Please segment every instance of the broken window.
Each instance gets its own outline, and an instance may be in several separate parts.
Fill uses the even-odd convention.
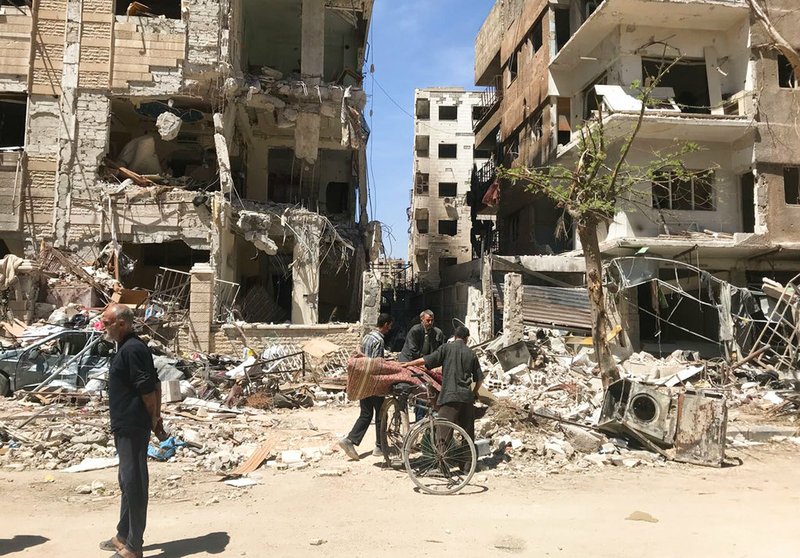
[[[429,157],[429,153],[430,135],[416,135],[415,138],[415,148],[417,157]]]
[[[27,100],[25,95],[17,95],[13,96],[6,96],[0,97],[0,147],[20,147],[24,146],[25,138],[26,116]]]
[[[439,191],[438,193],[439,197],[455,197],[457,194],[457,183],[445,182],[439,182]]]
[[[506,151],[506,161],[509,165],[513,163],[519,155],[520,142],[519,141],[519,133],[514,133],[508,140],[505,145]]]
[[[300,173],[295,164],[294,150],[288,148],[269,149],[268,158],[268,187],[267,200],[278,203],[297,203],[301,197]]]
[[[162,0],[141,2],[126,0],[116,0],[115,15],[143,16],[148,17],[163,16],[169,19],[181,19],[181,0]]]
[[[515,50],[511,55],[509,59],[507,67],[508,71],[508,84],[510,85],[516,78],[518,74],[518,51]]]
[[[800,167],[784,167],[783,171],[785,204],[797,205],[800,204]]]
[[[429,232],[429,221],[426,217],[425,219],[417,219],[416,224],[418,233],[425,234]]]
[[[590,17],[598,8],[599,4],[602,0],[584,0],[584,4],[582,12],[584,17],[584,21]]]
[[[458,106],[439,106],[439,120],[458,120]]]
[[[530,122],[530,128],[531,138],[534,142],[538,142],[542,138],[543,134],[543,112],[541,108],[532,115]]]
[[[335,83],[344,84],[346,79],[351,83],[360,84],[362,78],[358,61],[358,48],[360,41],[357,21],[361,14],[355,11],[346,14],[330,6],[326,11],[324,21],[323,79]],[[358,80],[353,82],[348,80]]]
[[[428,250],[424,249],[418,249],[416,256],[416,264],[418,271],[425,272],[423,271],[428,271]]]
[[[600,101],[594,85],[603,85],[607,84],[607,75],[604,71],[600,76],[591,83],[584,91],[584,120],[588,120],[594,117],[599,109]]]
[[[457,233],[457,220],[438,220],[438,233],[442,235],[455,236]]]
[[[531,55],[535,54],[543,45],[543,40],[542,19],[540,18],[534,25],[532,29],[530,37],[531,45]]]
[[[675,101],[683,113],[710,114],[711,112],[707,73],[705,60],[700,59],[694,60],[682,59],[670,68],[661,78],[658,84],[659,87],[668,87],[673,89]],[[671,64],[672,60],[654,59],[643,59],[642,64],[645,83],[659,75],[663,69]]]
[[[438,156],[440,159],[451,158],[457,158],[457,144],[439,144],[438,149]]]
[[[422,120],[428,120],[430,117],[430,100],[426,98],[417,98],[416,101],[416,118]]]
[[[418,195],[427,195],[429,191],[429,174],[425,173],[417,172],[415,176],[415,193]]]
[[[452,266],[457,265],[458,262],[456,257],[439,257],[439,270]]]
[[[556,52],[559,52],[568,41],[571,35],[570,24],[569,9],[559,8],[554,8],[555,30],[555,43]]]
[[[778,71],[779,87],[784,88],[793,88],[797,87],[797,80],[795,74],[794,69],[788,59],[784,55],[780,54],[778,56]]]
[[[655,174],[652,184],[652,207],[658,209],[708,211],[714,211],[713,186],[715,177],[713,171],[689,171],[685,173],[680,173],[673,171],[662,171]]]
[[[519,239],[520,209],[509,216],[505,221],[505,231],[508,242],[515,242]]]
[[[28,7],[32,5],[32,0],[0,0],[0,6],[6,5],[10,6],[19,7]]]
[[[243,30],[241,36],[243,70],[256,75],[261,75],[263,66],[276,70],[284,75],[293,74],[298,76],[301,72],[302,54],[302,2],[289,2],[285,1],[272,3],[267,10],[262,0],[243,0],[241,4],[243,13],[241,19]]]
[[[326,208],[328,213],[333,214],[340,214],[349,212],[349,202],[350,184],[345,182],[329,182],[326,188]]]
[[[491,153],[489,150],[483,149],[474,148],[473,151],[473,158],[476,159],[488,159],[491,157]]]

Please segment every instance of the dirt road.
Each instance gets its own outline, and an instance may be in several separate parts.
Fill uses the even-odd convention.
[[[337,453],[312,468],[295,471],[259,470],[259,485],[244,490],[226,486],[209,473],[182,472],[180,464],[151,464],[154,492],[146,535],[146,557],[265,556],[501,556],[505,555],[583,557],[790,557],[798,555],[797,511],[800,507],[800,459],[795,447],[777,445],[737,454],[745,461],[741,466],[717,469],[675,465],[632,469],[608,467],[593,473],[552,475],[544,479],[508,476],[492,471],[477,474],[473,485],[457,496],[435,497],[416,493],[405,473],[381,469],[377,457],[350,463]],[[77,495],[76,486],[100,481],[113,490],[117,471],[113,469],[72,475],[48,471],[0,472],[0,517],[0,556],[73,557],[109,556],[97,548],[97,542],[113,534],[118,504],[117,495]],[[287,432],[287,445],[314,438],[327,445],[351,424],[356,411],[352,408],[337,410],[310,410],[297,417],[310,419],[318,430],[303,433]],[[342,476],[322,476],[343,470]],[[361,449],[372,447],[367,439]]]

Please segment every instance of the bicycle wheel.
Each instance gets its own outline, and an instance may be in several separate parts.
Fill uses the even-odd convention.
[[[402,452],[403,442],[409,430],[409,420],[407,407],[403,405],[394,397],[387,397],[382,406],[380,411],[381,423],[379,433],[379,445],[383,450],[385,463],[390,466],[394,463],[402,462]]]
[[[447,420],[429,418],[412,429],[403,446],[403,458],[405,467],[414,484],[426,493],[443,495],[455,493],[468,484],[474,474],[477,462],[477,456],[474,444],[463,428]]]

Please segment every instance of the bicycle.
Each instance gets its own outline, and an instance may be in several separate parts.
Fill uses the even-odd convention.
[[[414,484],[421,490],[427,493],[444,495],[456,493],[468,484],[474,474],[477,463],[477,453],[474,443],[465,430],[453,422],[433,416],[433,405],[426,405],[426,418],[417,423],[404,437],[401,453],[404,466]],[[413,376],[423,381],[427,401],[432,402],[432,389],[424,374],[412,373]],[[405,420],[407,425],[408,415],[406,406],[405,411]],[[394,397],[386,401],[398,401]]]

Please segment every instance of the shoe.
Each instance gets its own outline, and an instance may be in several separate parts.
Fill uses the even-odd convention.
[[[99,544],[99,549],[107,551],[112,551],[116,552],[125,548],[125,545],[116,535],[108,540],[104,541]]]
[[[360,456],[356,450],[354,444],[347,437],[341,438],[338,442],[339,447],[344,451],[347,456],[354,460],[359,460]]]
[[[373,450],[372,455],[374,457],[381,457],[385,456],[383,451],[379,446],[375,446]]]

